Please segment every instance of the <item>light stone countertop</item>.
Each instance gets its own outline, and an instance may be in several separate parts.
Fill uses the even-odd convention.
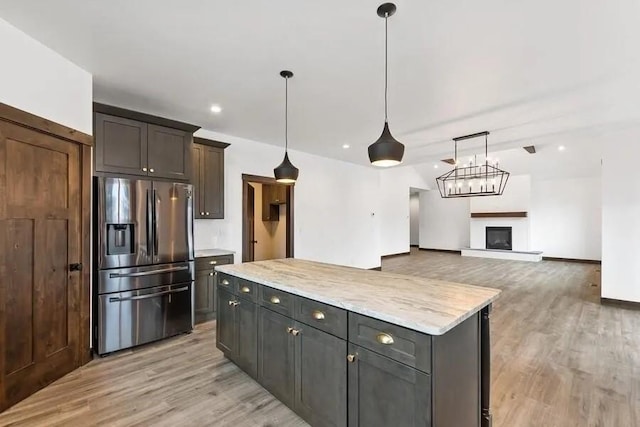
[[[501,291],[497,289],[469,285],[419,277],[367,270],[297,259],[282,259],[230,265],[218,266],[215,270],[277,289],[421,332],[433,335],[442,335],[474,314],[495,300]]]
[[[221,249],[217,249],[213,248],[215,249],[207,249],[195,250],[195,256],[196,258],[207,257],[216,256],[231,255],[235,254],[235,252],[230,250]]]

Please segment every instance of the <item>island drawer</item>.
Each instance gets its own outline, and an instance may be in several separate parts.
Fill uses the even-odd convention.
[[[253,302],[257,302],[257,297],[259,285],[256,283],[240,278],[236,278],[236,286],[235,293],[238,297],[249,300]]]
[[[293,318],[294,296],[286,292],[262,285],[259,290],[259,297],[260,305],[287,316]]]
[[[347,339],[347,311],[340,308],[331,306],[317,301],[311,300],[301,297],[296,297],[294,307],[294,319],[311,326],[329,333],[343,339]]]
[[[349,312],[349,341],[417,369],[427,373],[431,373],[431,336],[359,314]]]
[[[217,274],[218,281],[217,279],[218,286],[222,287],[228,290],[228,292],[234,293],[236,292],[235,287],[236,289],[236,277],[223,273],[219,272]]]

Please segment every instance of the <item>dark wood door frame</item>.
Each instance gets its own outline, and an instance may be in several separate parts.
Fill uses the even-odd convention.
[[[242,174],[243,188],[242,216],[243,220],[242,233],[243,262],[248,249],[248,229],[249,225],[245,214],[248,203],[248,187],[250,182],[265,184],[272,184],[285,185],[276,182],[275,178],[246,174]],[[286,218],[286,258],[294,258],[294,190],[295,184],[286,185],[287,189]]]
[[[91,174],[93,137],[84,133],[5,104],[0,103],[0,120],[18,125],[35,131],[80,145],[80,166],[81,186],[80,191],[81,199],[80,203],[81,207],[80,227],[81,233],[81,262],[83,266],[80,279],[80,324],[78,340],[80,351],[77,357],[78,367],[87,363],[91,360],[90,322],[91,310],[90,300],[91,292],[90,283],[91,265],[90,249],[91,227]]]

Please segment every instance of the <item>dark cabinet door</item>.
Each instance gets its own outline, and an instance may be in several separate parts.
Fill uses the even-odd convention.
[[[224,218],[224,149],[212,147],[207,147],[204,151],[204,162],[203,175],[204,179],[203,186],[203,202],[206,218],[215,219],[220,219]]]
[[[192,134],[188,132],[180,130],[149,124],[148,127],[148,171],[150,177],[158,177],[184,181],[189,180],[191,173],[191,152]]]
[[[299,331],[295,339],[295,352],[296,356],[295,371],[295,399],[294,408],[297,413],[314,427],[334,427],[347,425],[347,345],[346,341],[319,330],[296,322],[295,330]]]
[[[235,309],[236,323],[237,348],[236,355],[234,360],[236,364],[252,377],[257,378],[257,354],[258,306],[254,303],[244,299],[236,299]]]
[[[216,347],[225,353],[228,358],[235,360],[235,355],[237,348],[237,324],[235,304],[237,302],[234,296],[225,288],[218,286],[217,316],[216,329]]]
[[[139,121],[97,113],[95,113],[95,171],[104,172],[146,176],[148,172],[147,155],[147,139],[148,125]]]
[[[200,323],[215,318],[214,283],[214,274],[213,270],[196,270],[194,286],[194,303],[195,323]]]
[[[193,185],[193,200],[194,218],[200,219],[206,218],[204,208],[205,204],[203,199],[204,191],[204,181],[203,183],[204,173],[203,169],[204,163],[204,157],[203,152],[205,148],[204,146],[197,144],[193,144],[192,149],[192,172],[191,181]]]
[[[348,390],[349,426],[384,427],[390,426],[405,427],[420,427],[431,426],[431,385],[430,376],[415,369],[368,350],[349,344],[349,356],[355,356],[354,361],[348,364]]]
[[[288,332],[288,328],[293,328],[294,320],[260,306],[259,331],[258,337],[259,351],[258,381],[261,385],[287,406],[294,408],[294,363],[295,337]]]

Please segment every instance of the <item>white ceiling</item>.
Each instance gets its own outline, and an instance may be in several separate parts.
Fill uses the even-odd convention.
[[[384,21],[375,15],[379,1],[359,0],[253,0],[233,1],[193,0],[186,2],[162,0],[0,0],[0,16],[92,73],[96,100],[198,124],[211,130],[277,145],[283,145],[284,83],[277,73],[290,68],[296,75],[290,83],[290,144],[291,148],[367,165],[366,147],[378,137],[383,125],[383,73]],[[395,136],[407,145],[405,163],[414,164],[452,157],[452,137],[489,129],[491,151],[531,145],[577,144],[601,130],[640,121],[640,48],[640,3],[636,0],[483,0],[397,0],[398,12],[389,20],[390,78],[390,127]],[[224,108],[220,115],[210,114],[209,107],[215,102]],[[478,150],[477,143],[460,147],[464,155]]]

